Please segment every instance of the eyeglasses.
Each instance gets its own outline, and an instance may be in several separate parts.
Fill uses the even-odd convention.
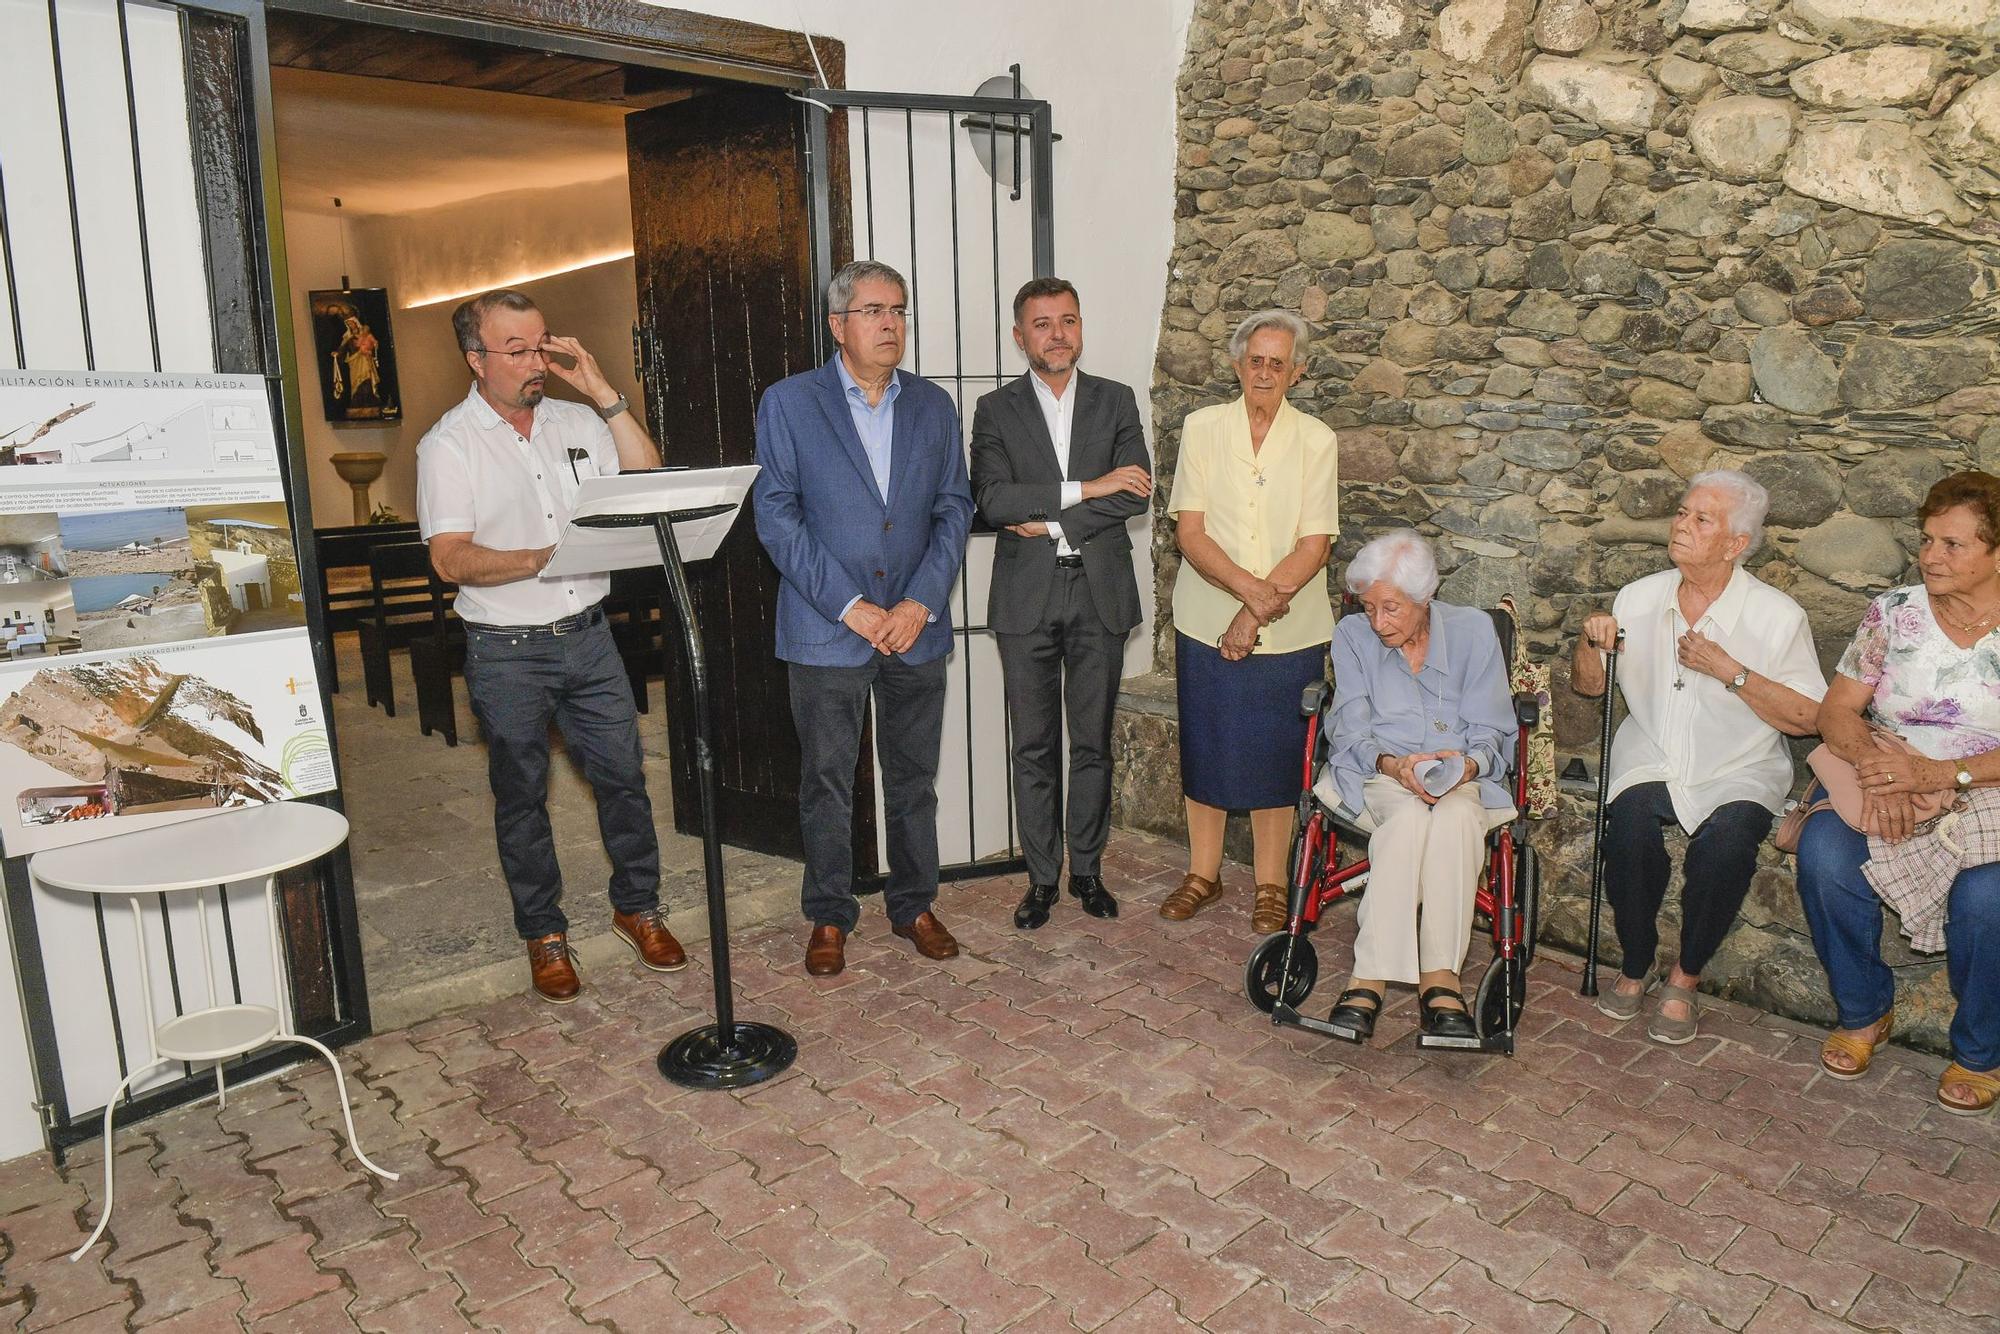
[[[885,317],[897,323],[902,323],[913,319],[913,312],[906,306],[885,306],[872,304],[867,306],[833,311],[836,315],[859,317],[871,322],[881,322]]]
[[[508,351],[479,347],[475,347],[467,350],[508,359],[510,363],[518,366],[526,364],[528,359],[538,357],[545,361],[549,360],[551,353],[547,348],[531,348]]]

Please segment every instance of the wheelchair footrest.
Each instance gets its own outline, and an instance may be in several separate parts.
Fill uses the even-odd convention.
[[[1327,1020],[1315,1018],[1302,1014],[1292,1006],[1281,1001],[1272,1010],[1272,1019],[1275,1024],[1281,1024],[1299,1028],[1348,1041],[1353,1041],[1349,1035],[1337,1029]]]
[[[1510,1034],[1498,1033],[1486,1038],[1433,1036],[1419,1032],[1417,1036],[1417,1046],[1424,1050],[1452,1051],[1512,1055],[1514,1050],[1514,1043]]]
[[[1486,1044],[1477,1036],[1456,1037],[1452,1036],[1434,1035],[1420,1032],[1417,1036],[1417,1044],[1421,1050],[1483,1051]]]

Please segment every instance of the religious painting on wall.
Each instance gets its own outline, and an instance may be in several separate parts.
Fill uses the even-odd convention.
[[[334,423],[368,423],[400,420],[402,412],[386,288],[316,290],[309,293],[314,343],[325,417]]]

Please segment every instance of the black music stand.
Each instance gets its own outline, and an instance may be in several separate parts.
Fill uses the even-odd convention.
[[[763,1082],[785,1071],[797,1057],[797,1043],[790,1034],[770,1024],[737,1020],[734,1014],[721,843],[719,835],[712,718],[708,698],[703,643],[674,525],[714,517],[739,508],[733,502],[650,514],[606,514],[574,519],[575,526],[587,528],[651,527],[655,534],[669,592],[680,620],[692,686],[696,744],[695,767],[699,791],[712,966],[716,1000],[716,1021],[679,1034],[660,1051],[656,1066],[666,1079],[687,1087],[706,1089],[738,1088]],[[665,671],[673,675],[670,656]]]

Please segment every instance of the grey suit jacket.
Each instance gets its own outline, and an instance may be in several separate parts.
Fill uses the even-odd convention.
[[[1145,510],[1148,500],[1123,491],[1060,509],[1061,483],[1094,479],[1120,466],[1137,465],[1151,471],[1134,392],[1128,386],[1078,371],[1068,471],[1059,468],[1052,439],[1027,373],[980,398],[972,428],[971,479],[977,507],[987,523],[998,530],[987,621],[999,633],[1026,633],[1040,626],[1056,569],[1057,546],[1053,538],[1023,538],[1005,530],[1008,525],[1056,520],[1070,545],[1081,554],[1092,597],[1107,630],[1122,635],[1141,622],[1141,608],[1125,520]]]

